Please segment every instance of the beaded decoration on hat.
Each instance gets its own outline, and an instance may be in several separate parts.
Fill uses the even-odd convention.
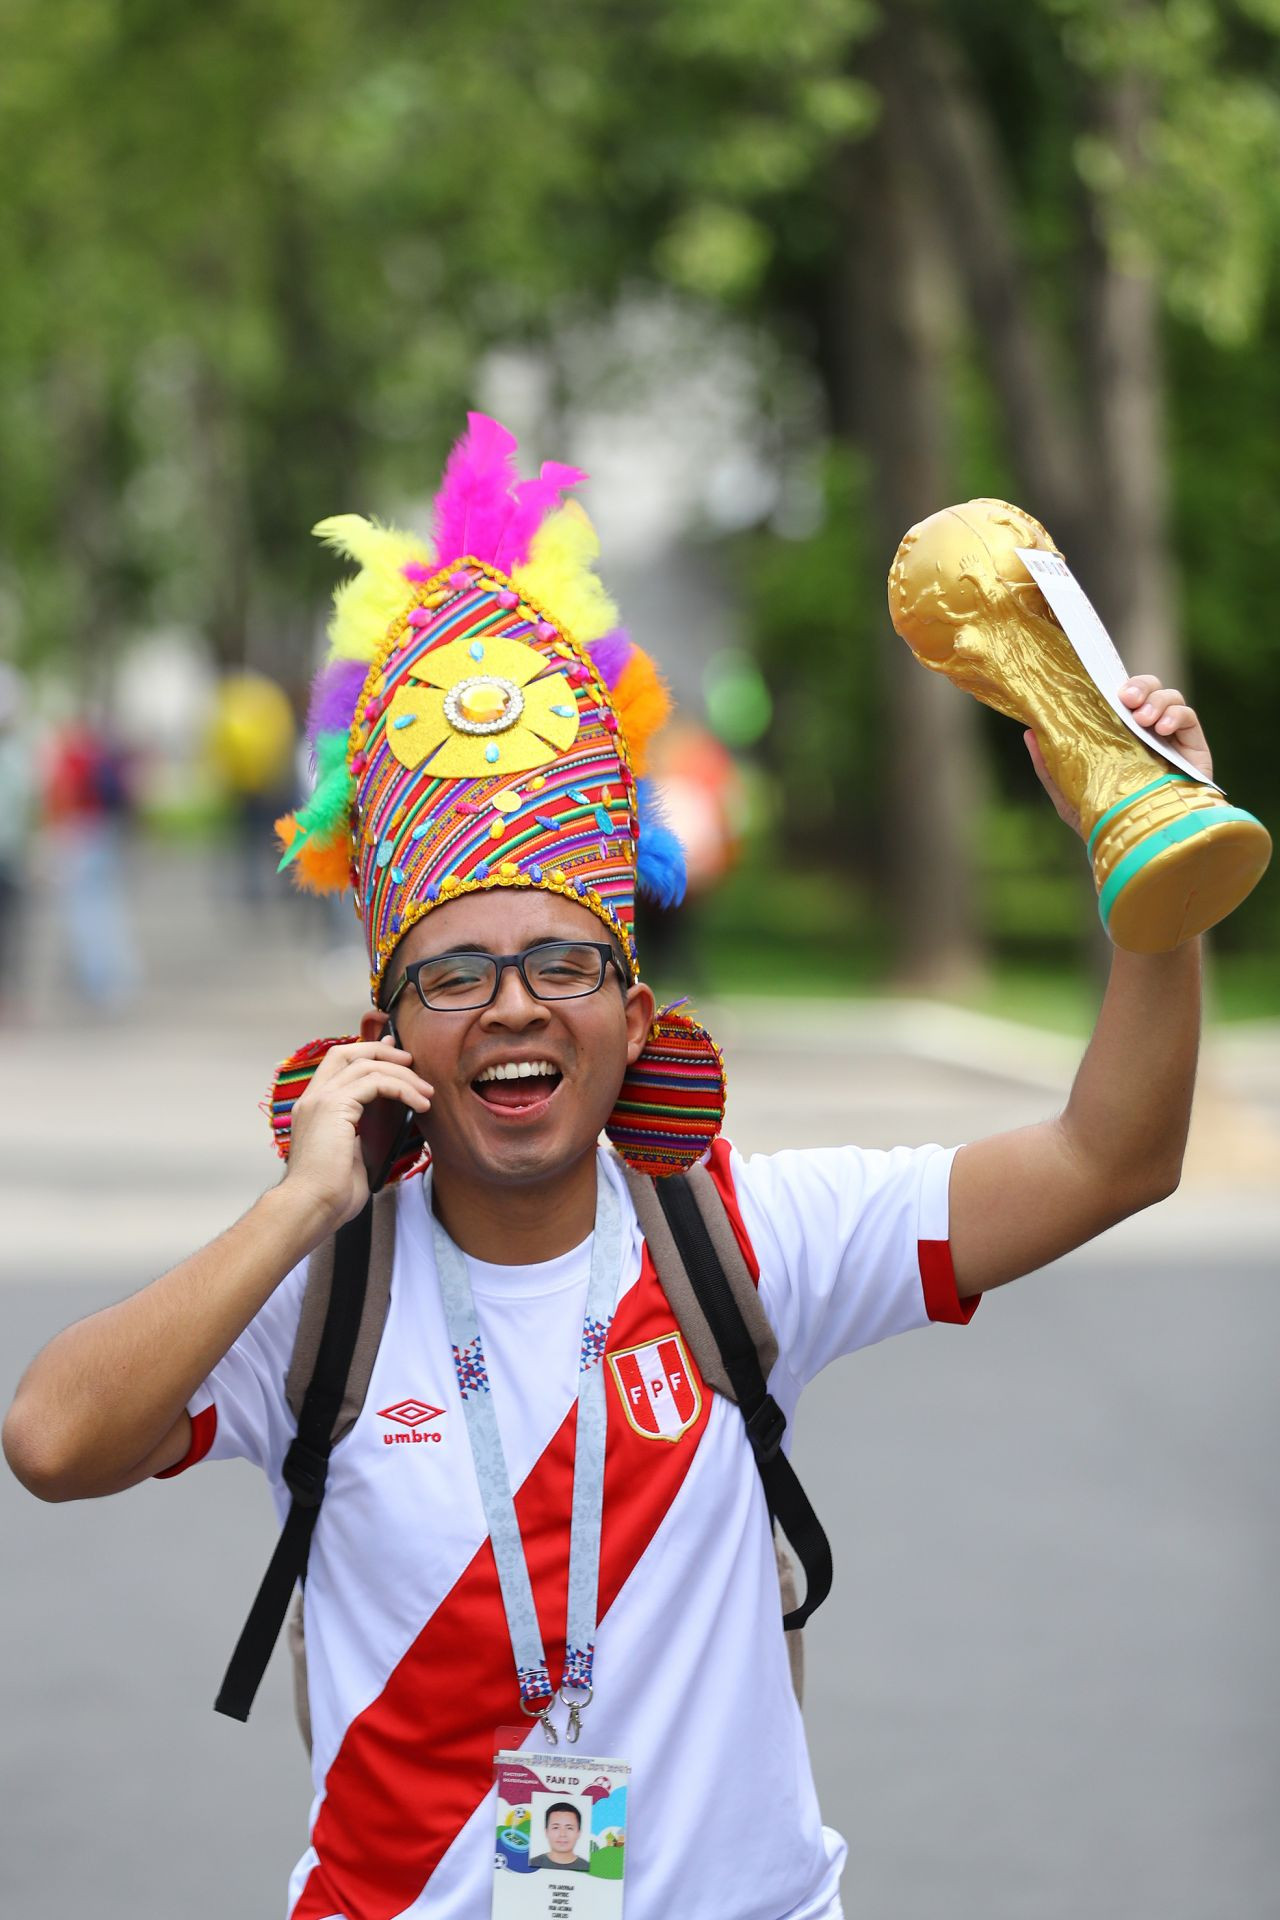
[[[663,907],[678,904],[685,885],[683,849],[663,821],[644,769],[648,742],[670,709],[654,664],[630,639],[593,568],[599,542],[582,507],[562,496],[587,477],[575,468],[547,462],[536,479],[518,479],[515,438],[497,422],[474,412],[446,467],[435,505],[432,543],[347,514],[323,521],[315,532],[361,569],[336,592],[328,662],[315,680],[309,722],[318,782],[308,802],[277,825],[284,859],[300,886],[323,893],[351,888],[367,942],[375,1003],[391,955],[405,932],[436,907],[475,890],[509,887],[550,891],[587,907],[618,941],[638,978],[633,915],[637,891]],[[295,1055],[282,1072],[299,1072],[307,1063]]]

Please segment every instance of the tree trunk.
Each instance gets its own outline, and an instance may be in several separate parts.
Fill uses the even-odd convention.
[[[1105,210],[1089,195],[1083,197],[1084,328],[1073,384],[1082,395],[1083,432],[1067,401],[1059,351],[1035,312],[1016,256],[1014,202],[985,108],[956,47],[917,6],[903,0],[890,10],[888,40],[899,81],[929,106],[916,117],[920,156],[951,243],[951,255],[1001,409],[1022,502],[1045,521],[1100,611],[1129,670],[1155,672],[1168,684],[1184,684],[1168,526],[1159,297],[1153,276],[1120,259],[1105,230]],[[1114,146],[1130,175],[1142,167],[1150,103],[1146,86],[1130,73],[1093,83],[1093,128]],[[1111,950],[1094,912],[1089,914],[1084,942],[1093,967],[1104,970]]]
[[[1089,514],[1087,474],[1082,439],[1068,399],[1059,358],[1035,314],[1017,248],[1014,201],[988,115],[958,47],[910,0],[900,0],[888,12],[884,47],[900,92],[917,103],[911,124],[921,172],[973,324],[975,342],[999,405],[1008,457],[1018,477],[1019,503],[1042,520],[1069,557],[1087,541]]]
[[[912,524],[946,504],[950,496],[942,387],[946,291],[911,156],[911,114],[881,40],[867,49],[867,68],[883,100],[880,124],[842,163],[845,240],[839,287],[843,364],[833,383],[834,394],[847,396],[849,416],[836,425],[862,442],[873,469],[875,543],[886,575],[898,542]],[[976,708],[944,680],[922,669],[886,621],[882,660],[891,745],[882,872],[892,921],[896,979],[917,990],[953,991],[971,986],[984,970],[974,900],[972,852],[980,787]]]
[[[208,543],[206,553],[207,576],[203,626],[216,665],[221,674],[247,665],[250,563],[249,530],[241,433],[233,399],[215,366],[203,358],[195,366],[190,393],[193,459],[198,482],[201,530]]]
[[[1087,415],[1091,433],[1092,514],[1098,608],[1130,670],[1156,673],[1168,685],[1182,685],[1185,670],[1179,633],[1168,521],[1166,428],[1160,342],[1160,297],[1153,273],[1119,256],[1105,229],[1105,209],[1093,197],[1086,202],[1084,371]],[[1115,148],[1130,175],[1144,167],[1144,144],[1150,109],[1146,85],[1130,74],[1099,85],[1094,102],[1096,130]]]

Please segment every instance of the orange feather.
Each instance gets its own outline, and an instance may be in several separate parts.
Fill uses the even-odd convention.
[[[302,890],[320,894],[344,891],[351,883],[351,848],[348,838],[344,835],[326,844],[317,844],[313,839],[306,839],[288,866],[295,885]],[[275,822],[275,831],[283,850],[287,852],[294,846],[299,830],[295,816],[289,815]]]
[[[612,692],[612,701],[637,775],[646,771],[648,744],[671,712],[671,697],[651,658],[640,649],[635,647]]]

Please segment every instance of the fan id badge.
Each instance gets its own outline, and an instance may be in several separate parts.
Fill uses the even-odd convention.
[[[560,1751],[524,1751],[507,1741],[522,1736],[522,1730],[501,1729],[495,1763],[497,1794],[492,1917],[502,1920],[621,1920],[625,1878],[630,1770],[628,1763]]]

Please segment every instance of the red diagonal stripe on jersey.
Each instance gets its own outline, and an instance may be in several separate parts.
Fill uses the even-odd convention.
[[[292,1920],[392,1920],[412,1903],[492,1783],[493,1730],[518,1718],[514,1667],[491,1547],[486,1541],[389,1678],[382,1694],[350,1725],[328,1775],[311,1842],[320,1856],[292,1913]],[[647,1547],[682,1484],[709,1417],[712,1396],[704,1387],[702,1413],[678,1443],[659,1448],[630,1427],[607,1379],[608,1418],[599,1601],[602,1620]],[[568,1547],[576,1405],[520,1487],[516,1505],[551,1674],[556,1680],[564,1669]],[[607,1348],[636,1346],[670,1331],[674,1320],[646,1248],[640,1278],[620,1303]]]
[[[729,1143],[719,1136],[712,1144],[707,1161],[707,1170],[719,1193],[751,1278],[758,1286],[760,1277],[758,1261],[743,1220],[731,1172],[731,1151]]]

